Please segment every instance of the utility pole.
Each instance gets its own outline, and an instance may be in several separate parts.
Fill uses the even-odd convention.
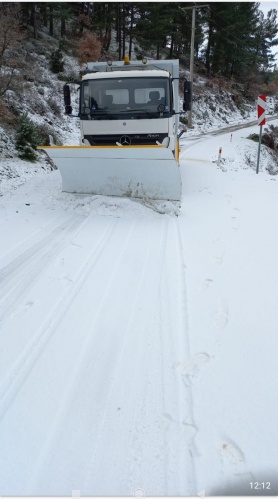
[[[192,92],[193,94],[193,81],[194,61],[194,51],[195,31],[196,10],[196,7],[193,7],[192,12],[192,22],[191,41],[190,62],[190,77]],[[192,128],[192,99],[188,117],[188,124],[189,128]]]
[[[190,61],[190,79],[191,83],[192,93],[191,95],[193,95],[193,83],[194,61],[194,50],[195,32],[196,10],[197,9],[204,7],[208,7],[208,4],[204,5],[198,5],[197,7],[196,3],[194,6],[186,7],[181,7],[181,10],[187,10],[192,9],[192,23],[191,40]],[[188,127],[192,129],[192,99],[190,109],[188,113]]]

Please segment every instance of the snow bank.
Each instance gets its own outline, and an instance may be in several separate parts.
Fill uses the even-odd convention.
[[[184,196],[179,220],[183,227],[182,238],[185,250],[187,291],[191,360],[182,370],[191,387],[193,395],[193,408],[196,428],[195,451],[196,480],[199,491],[205,491],[204,495],[255,495],[250,482],[270,482],[270,491],[259,491],[263,494],[277,494],[278,486],[275,469],[277,433],[276,423],[278,416],[276,399],[277,387],[277,361],[278,355],[277,328],[278,272],[275,264],[277,256],[277,232],[276,213],[278,209],[278,183],[275,176],[270,176],[266,170],[268,159],[262,152],[259,175],[255,173],[257,145],[243,137],[249,134],[250,130],[235,132],[231,143],[229,134],[207,140],[184,149],[182,165]],[[217,156],[219,144],[223,146],[223,159],[222,168],[213,163]]]

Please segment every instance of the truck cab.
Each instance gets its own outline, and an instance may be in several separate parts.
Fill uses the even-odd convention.
[[[153,61],[149,64],[127,63],[116,61],[112,66],[105,63],[91,63],[87,65],[86,73],[83,77],[80,88],[80,99],[79,114],[81,121],[81,143],[85,145],[97,146],[133,145],[159,145],[171,149],[176,159],[176,146],[178,126],[178,117],[175,113],[179,104],[177,98],[178,80],[173,78],[173,72],[178,73],[177,61]]]

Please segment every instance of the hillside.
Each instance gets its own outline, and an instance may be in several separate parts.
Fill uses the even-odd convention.
[[[23,113],[27,113],[33,123],[39,127],[44,136],[48,134],[52,135],[56,143],[64,144],[67,143],[68,137],[77,127],[77,121],[68,119],[64,116],[63,99],[63,90],[64,80],[79,80],[79,67],[75,58],[67,54],[63,53],[64,69],[59,75],[53,73],[50,69],[50,63],[51,53],[58,48],[58,42],[54,39],[42,32],[41,32],[37,41],[31,37],[23,42],[21,48],[16,52],[25,62],[24,69],[19,73],[12,90],[7,91],[3,100],[6,107],[6,115],[3,116],[2,127],[2,155],[9,157],[14,156],[16,153],[13,148],[9,150],[15,140],[15,133],[18,124],[19,118]]]

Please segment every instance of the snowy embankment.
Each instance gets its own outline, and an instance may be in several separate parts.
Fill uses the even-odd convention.
[[[95,196],[76,196],[62,193],[59,171],[49,171],[29,176],[23,185],[7,184],[0,197],[1,231],[0,344],[0,495],[72,495],[72,490],[79,490],[81,495],[133,495],[136,489],[143,489],[148,496],[236,493],[245,495],[251,490],[250,481],[270,482],[271,492],[278,494],[278,486],[274,468],[276,460],[278,407],[277,359],[278,355],[277,327],[278,273],[276,264],[277,242],[278,181],[265,170],[270,158],[262,151],[261,172],[255,173],[257,144],[243,138],[254,130],[249,129],[236,132],[218,137],[192,137],[185,140],[182,155],[183,197],[178,218],[176,206],[166,205],[167,214],[161,214],[163,203],[154,204],[151,209],[133,200]],[[219,146],[223,146],[223,164],[218,168],[216,164]]]
[[[183,373],[191,385],[193,396],[193,411],[197,432],[195,440],[196,450],[195,460],[196,480],[200,491],[205,490],[206,494],[278,495],[278,483],[276,470],[277,454],[278,383],[277,370],[278,349],[277,330],[278,319],[277,304],[278,296],[277,239],[278,180],[276,176],[270,176],[265,170],[271,160],[262,150],[260,173],[255,175],[258,145],[241,138],[259,130],[255,128],[233,132],[232,142],[229,134],[214,138],[185,148],[182,156],[184,160],[183,173],[184,195],[180,220],[186,266],[187,304],[191,359],[184,367]],[[217,158],[219,146],[223,147],[223,165],[222,169],[209,161]],[[257,490],[251,489],[251,482],[270,483]]]

